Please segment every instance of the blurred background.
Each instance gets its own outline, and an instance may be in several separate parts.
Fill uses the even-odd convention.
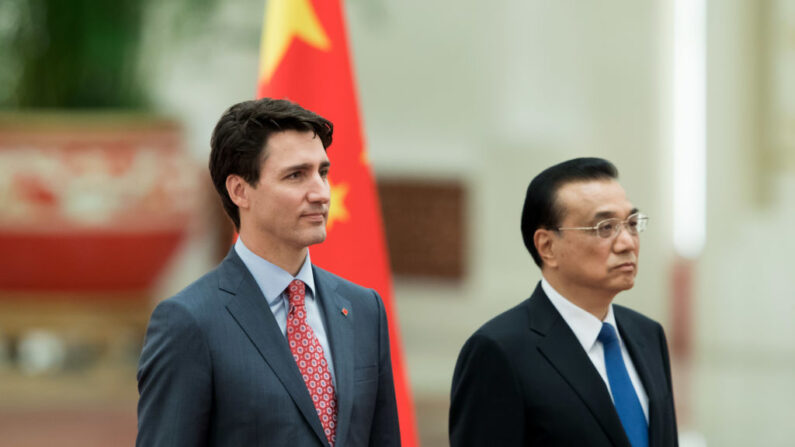
[[[578,156],[600,156],[615,162],[630,199],[652,219],[642,238],[641,270],[634,289],[616,299],[664,324],[672,351],[678,417],[683,446],[787,446],[795,434],[795,324],[794,226],[795,222],[795,2],[790,0],[424,1],[349,0],[345,9],[367,147],[378,182],[395,282],[395,296],[422,446],[445,446],[451,375],[460,346],[486,320],[528,297],[541,275],[522,245],[518,222],[525,189],[531,178],[549,165]],[[206,172],[210,133],[218,117],[231,104],[255,97],[264,2],[257,0],[96,1],[2,0],[0,7],[0,435],[0,446],[133,445],[136,429],[136,364],[149,314],[156,301],[168,297],[214,266],[228,249],[229,229]]]

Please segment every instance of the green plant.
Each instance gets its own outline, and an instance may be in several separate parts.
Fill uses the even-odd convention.
[[[143,0],[3,0],[0,10],[0,38],[7,43],[0,51],[0,82],[6,90],[0,92],[0,104],[6,107],[29,109],[51,108],[64,109],[94,109],[101,108],[146,109],[149,103],[138,64],[141,35],[148,7],[157,7],[160,3]],[[180,7],[192,18],[208,14],[212,0],[180,0]]]

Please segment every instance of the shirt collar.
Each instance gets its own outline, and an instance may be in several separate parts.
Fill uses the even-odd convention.
[[[609,305],[607,315],[603,321],[600,320],[590,313],[576,305],[558,293],[542,276],[541,283],[542,288],[549,299],[571,329],[586,352],[590,351],[593,346],[596,342],[602,327],[603,322],[610,323],[617,330],[612,303]]]
[[[252,274],[266,299],[269,305],[274,305],[287,287],[294,279],[298,279],[305,283],[307,290],[306,298],[313,299],[314,295],[314,281],[309,250],[303,264],[298,273],[295,277],[280,267],[255,254],[245,245],[239,236],[234,247],[235,251]]]

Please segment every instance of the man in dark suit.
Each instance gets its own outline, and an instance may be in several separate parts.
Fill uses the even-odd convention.
[[[661,326],[649,318],[611,302],[618,292],[632,288],[638,267],[639,233],[645,229],[647,218],[630,203],[618,181],[616,168],[607,160],[581,157],[550,167],[534,178],[528,187],[522,215],[521,228],[524,242],[542,273],[542,279],[530,298],[486,323],[463,345],[453,376],[449,431],[451,446],[618,446],[622,447],[675,446],[678,442],[667,343]]]
[[[236,104],[224,113],[214,131],[209,165],[211,176],[225,208],[240,233],[238,241],[218,267],[154,309],[139,364],[138,446],[288,446],[400,446],[385,310],[379,295],[312,265],[307,246],[324,241],[330,196],[328,177],[330,163],[325,151],[332,141],[332,123],[290,101],[265,99]]]

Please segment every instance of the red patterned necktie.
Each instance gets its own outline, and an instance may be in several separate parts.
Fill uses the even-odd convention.
[[[287,338],[291,351],[300,371],[305,384],[310,394],[328,442],[333,447],[335,442],[335,436],[337,416],[337,405],[335,392],[328,366],[322,347],[312,329],[307,322],[307,313],[305,305],[305,284],[296,278],[289,285],[286,291],[289,297],[290,308],[287,318]]]

